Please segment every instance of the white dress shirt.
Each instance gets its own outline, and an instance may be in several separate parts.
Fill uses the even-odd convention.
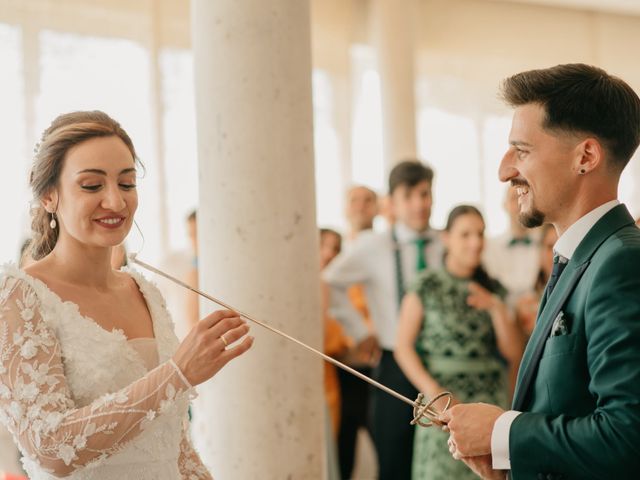
[[[380,232],[367,231],[360,234],[350,246],[333,260],[323,271],[323,279],[331,286],[330,314],[343,324],[348,334],[358,342],[370,334],[361,316],[353,307],[347,293],[348,288],[355,284],[363,284],[370,314],[381,348],[392,351],[395,344],[399,310],[395,250],[395,244],[390,231]],[[394,228],[400,251],[404,287],[406,292],[416,275],[417,251],[415,240],[420,237],[428,238],[429,242],[424,250],[428,268],[438,268],[442,266],[443,249],[439,232],[430,229],[421,234],[398,222]]]
[[[554,247],[554,252],[570,260],[579,245],[587,234],[598,221],[607,213],[619,204],[619,200],[612,200],[594,209],[582,217],[569,227],[557,241]],[[496,421],[493,428],[491,440],[491,447],[493,468],[500,470],[509,470],[511,467],[510,463],[509,440],[510,427],[514,419],[522,412],[512,411],[507,411],[500,416]]]
[[[513,235],[509,232],[487,240],[483,257],[483,262],[490,276],[498,280],[508,291],[507,303],[513,307],[520,296],[533,290],[540,268],[540,253],[539,232],[529,232],[528,237],[531,242],[527,244],[521,243],[511,244]]]

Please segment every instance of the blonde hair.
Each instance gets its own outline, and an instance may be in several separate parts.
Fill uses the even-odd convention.
[[[32,190],[34,202],[31,212],[32,222],[32,240],[30,246],[30,254],[34,260],[38,260],[49,254],[56,245],[59,233],[59,225],[54,228],[50,227],[50,215],[41,204],[43,197],[53,189],[57,187],[62,169],[64,160],[69,149],[92,138],[101,137],[116,136],[122,140],[132,154],[133,158],[137,160],[135,149],[129,136],[119,123],[101,111],[79,111],[59,115],[43,133],[40,143],[37,147],[30,175],[30,186]]]

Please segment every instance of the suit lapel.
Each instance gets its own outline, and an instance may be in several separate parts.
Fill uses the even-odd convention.
[[[547,302],[548,298],[548,291],[546,287],[545,287],[542,298],[541,298],[537,314],[537,320],[540,318],[541,313],[543,312]],[[537,321],[536,320],[536,325],[537,323]]]
[[[553,321],[559,313],[589,264],[588,261],[580,265],[567,265],[566,269],[552,293],[548,298],[539,315],[534,333],[526,348],[522,363],[522,367],[519,372],[516,391],[514,397],[513,408],[518,411],[523,407],[526,397],[536,372],[546,341],[549,336],[552,327]]]
[[[525,351],[518,375],[513,404],[513,410],[522,411],[534,380],[546,341],[550,333],[553,321],[561,310],[578,283],[589,264],[592,257],[600,246],[614,233],[621,228],[633,223],[633,219],[624,205],[617,205],[600,219],[587,234],[578,247],[553,291],[551,295],[545,295],[538,313],[538,317],[534,331]]]

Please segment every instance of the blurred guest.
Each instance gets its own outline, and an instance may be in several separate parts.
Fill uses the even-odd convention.
[[[372,229],[374,220],[378,213],[378,203],[377,194],[369,188],[364,186],[353,186],[347,191],[346,208],[346,218],[349,225],[349,230],[346,237],[348,243],[354,241],[360,232]]]
[[[373,377],[409,398],[416,398],[417,392],[401,371],[393,358],[399,306],[407,286],[412,282],[419,271],[440,266],[442,259],[442,247],[438,233],[428,226],[431,212],[433,171],[418,161],[410,160],[395,165],[389,176],[389,192],[394,213],[398,221],[390,231],[377,233],[363,233],[325,269],[323,277],[331,287],[331,310],[357,344],[357,350],[360,356],[376,366]],[[402,480],[411,478],[411,470],[414,428],[407,421],[413,410],[385,393],[375,390],[371,398],[373,440],[377,451],[380,480]],[[355,310],[348,296],[348,288],[355,284],[364,284],[371,318],[374,326],[373,333],[364,321],[361,314]]]
[[[339,471],[338,461],[335,441],[339,431],[341,418],[341,394],[337,368],[328,362],[324,362],[324,383],[326,403],[329,412],[330,426],[327,426],[326,439],[328,480],[337,480],[343,478]],[[322,305],[324,321],[324,353],[335,358],[342,357],[352,344],[346,336],[340,323],[330,316],[328,312],[329,298],[329,288],[323,282],[322,287]],[[341,252],[342,238],[336,231],[329,229],[320,229],[320,265],[321,271]]]
[[[325,228],[320,228],[320,266],[322,271],[341,251],[342,247],[342,238],[339,233],[331,229]]]
[[[349,348],[350,342],[344,333],[342,326],[328,314],[329,296],[328,286],[323,285],[323,306],[325,331],[324,342],[324,352],[331,357],[341,357]],[[326,361],[324,365],[325,393],[331,417],[334,436],[338,433],[340,422],[340,387],[336,367]],[[340,252],[342,240],[340,234],[330,229],[320,229],[320,266],[322,271]]]
[[[338,440],[338,452],[341,474],[342,478],[351,478],[354,467],[358,433],[362,427],[368,430],[369,408],[369,398],[370,394],[368,385],[345,371],[339,370],[338,375],[340,383],[341,397],[341,413]],[[373,229],[374,220],[378,213],[378,197],[374,191],[364,186],[353,186],[347,193],[346,219],[349,225],[349,230],[346,240],[346,248],[355,241],[358,236]],[[373,328],[369,314],[365,290],[363,284],[354,284],[348,290],[348,295],[354,308],[360,313],[371,334],[373,334]],[[363,361],[355,356],[343,359],[352,367],[367,376],[371,376],[371,368],[367,361]]]
[[[379,214],[378,218],[382,219],[383,225],[379,230],[388,230],[394,225],[396,220],[391,203],[391,197],[388,195],[384,195],[379,198]],[[379,225],[375,224],[376,230],[378,230],[378,226]]]
[[[198,250],[197,227],[197,213],[194,209],[187,217],[186,222],[187,233],[189,238],[191,251],[191,263],[186,274],[186,282],[193,287],[197,288],[199,284],[198,271]],[[185,317],[190,328],[197,323],[200,317],[199,306],[199,296],[194,292],[183,290],[185,306]]]
[[[496,238],[488,239],[484,255],[484,263],[489,274],[501,282],[508,292],[507,303],[513,308],[520,296],[529,292],[536,279],[539,267],[539,233],[527,229],[518,221],[519,213],[518,200],[515,187],[508,187],[503,205],[509,217],[509,230]]]
[[[551,273],[553,265],[553,248],[558,238],[556,231],[551,224],[545,224],[542,228],[539,262],[539,271],[531,291],[519,298],[516,304],[516,315],[517,323],[525,334],[528,339],[534,327],[538,308],[541,298]]]
[[[449,216],[443,237],[446,253],[444,268],[440,270],[429,270],[419,276],[402,303],[395,354],[398,364],[416,388],[431,398],[444,391],[453,392],[454,402],[486,402],[506,406],[509,398],[504,359],[513,364],[519,364],[523,349],[521,336],[503,300],[506,291],[499,282],[489,277],[481,265],[485,225],[481,214],[475,207],[463,205],[453,209]],[[412,479],[417,480],[470,480],[478,477],[463,463],[455,461],[449,453],[446,433],[437,428],[417,428],[415,436]]]
[[[636,225],[640,227],[640,217],[636,220],[635,224],[636,222]]]
[[[198,295],[175,284],[159,276],[157,280],[158,285],[166,299],[169,311],[172,313],[178,338],[182,339],[199,320],[199,302]],[[189,239],[189,247],[183,250],[172,252],[161,262],[161,269],[194,287],[198,288],[197,253],[197,215],[195,209],[186,218],[186,228]]]

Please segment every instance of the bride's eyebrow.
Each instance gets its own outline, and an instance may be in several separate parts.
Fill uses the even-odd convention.
[[[102,175],[107,175],[107,172],[103,170],[99,169],[90,168],[88,169],[84,169],[75,173],[78,175],[84,173],[92,173]],[[126,168],[119,172],[119,175],[121,175],[129,173],[135,173],[136,169],[132,167],[130,168]]]

